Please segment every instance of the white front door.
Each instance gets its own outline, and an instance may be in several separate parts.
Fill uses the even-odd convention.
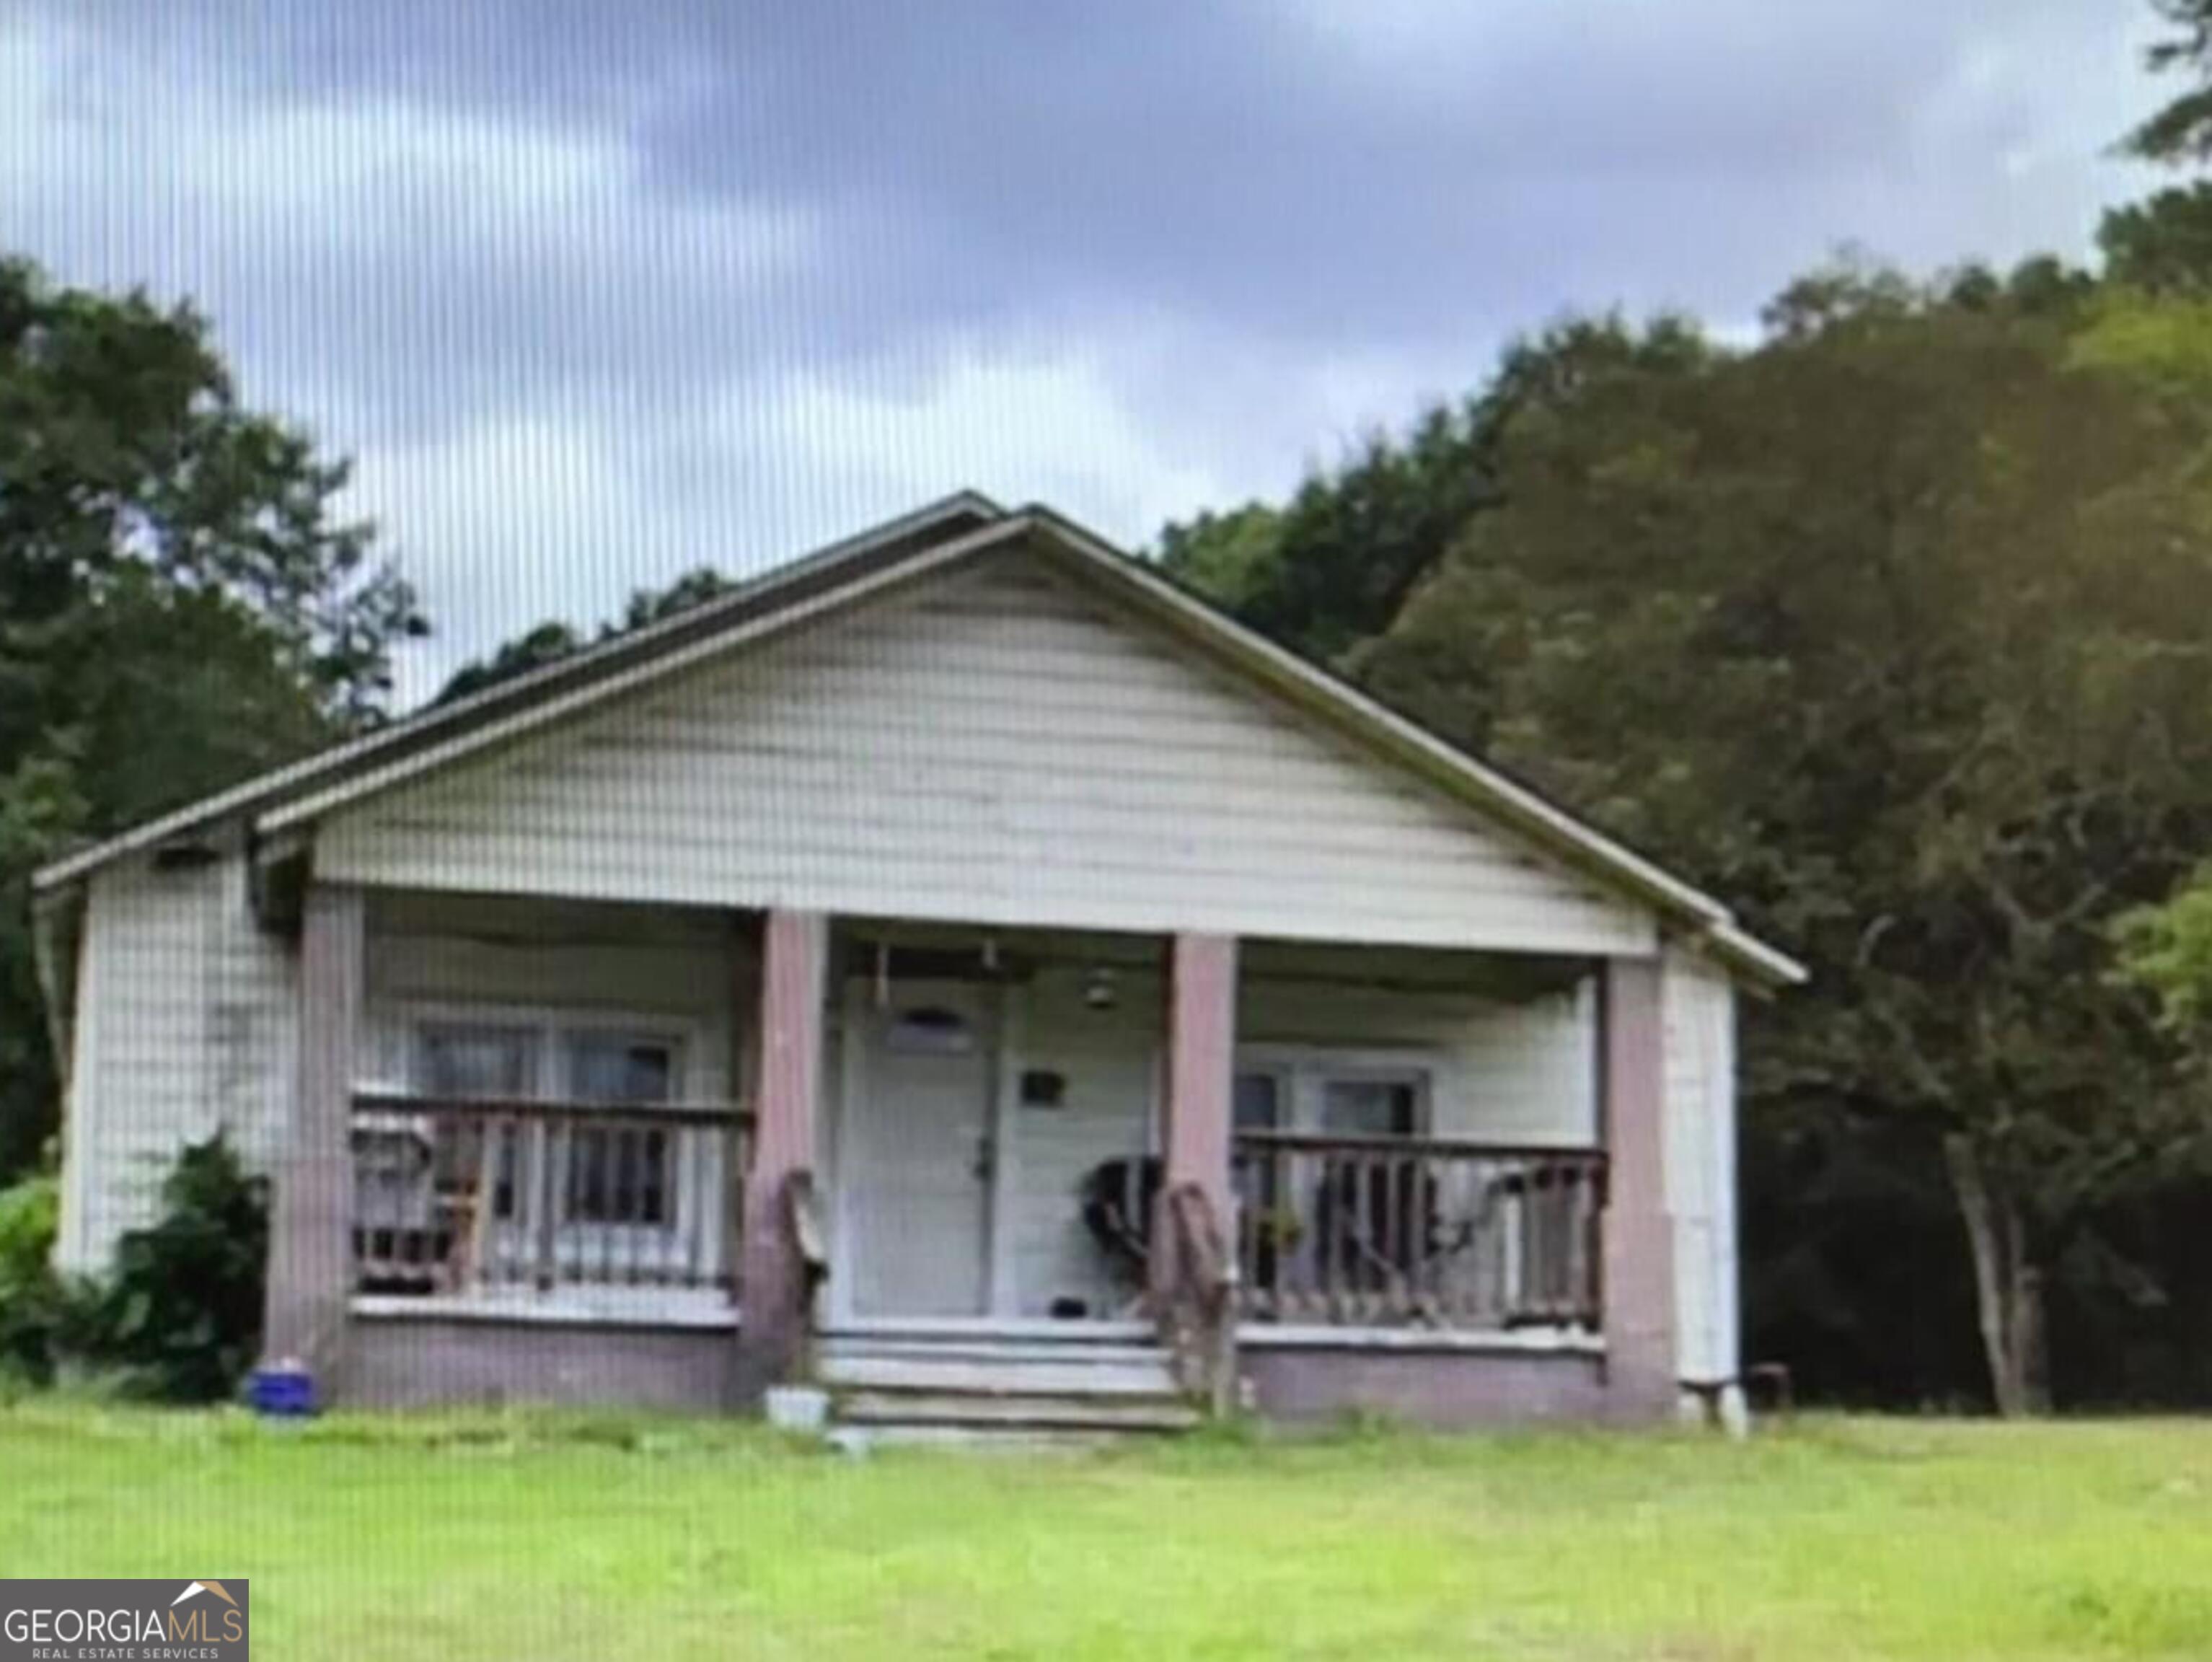
[[[852,1314],[865,1318],[976,1316],[985,1312],[991,1099],[995,1066],[987,989],[970,983],[899,982],[884,1008],[872,998],[860,1001],[861,1032],[839,1163],[844,1214],[852,1232]]]

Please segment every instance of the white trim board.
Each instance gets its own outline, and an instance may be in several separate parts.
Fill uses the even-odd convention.
[[[1535,1328],[1481,1331],[1240,1323],[1236,1338],[1240,1348],[1332,1349],[1372,1351],[1527,1354],[1601,1356],[1607,1348],[1601,1335],[1566,1329]]]
[[[741,1325],[741,1311],[714,1291],[629,1288],[605,1290],[599,1297],[530,1294],[468,1296],[354,1294],[349,1309],[356,1318],[372,1320],[459,1320],[493,1324],[665,1328],[734,1330]]]

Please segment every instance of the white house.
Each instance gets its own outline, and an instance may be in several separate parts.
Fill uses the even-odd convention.
[[[1735,1000],[1801,977],[1712,899],[1239,624],[1057,514],[960,496],[815,554],[673,618],[268,774],[49,866],[36,879],[41,956],[67,1060],[62,1260],[89,1270],[137,1223],[179,1147],[222,1127],[275,1178],[268,1351],[310,1361],[328,1397],[364,1403],[532,1399],[737,1405],[780,1379],[820,1378],[855,1422],[1173,1424],[1237,1396],[1284,1417],[1360,1407],[1443,1420],[1654,1416],[1727,1390],[1737,1375],[1734,1159]]]

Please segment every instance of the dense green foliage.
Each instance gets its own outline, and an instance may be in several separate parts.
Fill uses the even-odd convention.
[[[56,1334],[61,1319],[64,1295],[51,1260],[58,1226],[58,1190],[55,1177],[40,1172],[0,1190],[0,1373],[41,1384],[52,1377]]]
[[[27,879],[34,867],[79,839],[108,833],[301,752],[374,716],[388,690],[391,642],[422,627],[406,584],[370,557],[368,529],[334,517],[344,467],[319,460],[305,435],[240,406],[202,320],[189,309],[160,310],[138,294],[116,299],[55,286],[28,264],[0,259],[0,1178],[27,1166],[54,1126],[55,1076],[31,954]]]
[[[2107,274],[2117,282],[2149,293],[2203,293],[2212,289],[2212,186],[2199,183],[2160,192],[2142,202],[2111,210],[2105,217],[2099,234]]]
[[[634,590],[620,621],[604,624],[592,642],[564,621],[549,620],[500,645],[489,658],[471,661],[455,672],[438,693],[436,703],[447,703],[477,693],[512,678],[561,661],[593,644],[673,616],[726,591],[731,581],[712,568],[701,567],[686,573],[664,588]]]
[[[233,1397],[255,1359],[261,1324],[269,1224],[266,1181],[249,1174],[221,1134],[185,1148],[161,1187],[161,1215],[153,1225],[123,1234],[107,1280],[71,1294],[58,1340],[61,1348],[130,1394],[185,1403],[219,1401]]]
[[[2119,968],[2127,977],[2152,993],[2158,1001],[2161,1018],[2171,1031],[2187,1040],[2212,1035],[2212,862],[2198,868],[2162,903],[2130,911],[2117,920],[2115,932],[2120,945]]]
[[[2148,52],[2148,65],[2155,74],[2178,73],[2197,82],[2177,95],[2128,137],[2127,148],[2138,157],[2173,165],[2212,161],[2212,0],[2149,0],[2150,8],[2168,27]]]
[[[0,1192],[0,1375],[43,1385],[65,1363],[130,1395],[182,1403],[216,1402],[232,1397],[255,1355],[261,1319],[268,1224],[267,1184],[247,1172],[221,1135],[185,1148],[162,1184],[161,1216],[152,1226],[125,1234],[106,1280],[66,1283],[51,1263],[58,1225],[58,1184],[50,1172],[27,1176]]]
[[[1973,271],[1932,287],[1850,266],[1812,274],[1777,299],[1760,346],[1729,351],[1674,320],[1641,332],[1613,320],[1565,328],[1517,350],[1478,411],[1480,481],[1442,494],[1460,513],[1383,627],[1304,632],[1376,692],[1453,740],[1480,749],[1729,899],[1814,966],[1813,986],[1755,1013],[1749,1031],[1754,1348],[1792,1355],[1826,1388],[1969,1391],[1972,1346],[1937,1341],[1946,1364],[1916,1379],[1850,1377],[1913,1304],[1940,1306],[1952,1328],[1978,1309],[2001,1401],[2018,1408],[2042,1400],[2046,1286],[2094,1305],[2161,1278],[2124,1249],[2107,1210],[2118,1196],[2195,1177],[2206,1140],[2183,1059],[2139,992],[2111,972],[2113,917],[2163,897],[2212,843],[2212,316],[2185,300],[2154,301],[2039,261],[2006,280]],[[1381,446],[1308,487],[1282,518],[1272,569],[1334,568],[1334,545],[1298,539],[1329,494],[1364,502],[1412,465]],[[1177,532],[1168,554],[1188,581],[1208,581],[1218,523]],[[1932,1252],[1906,1284],[1867,1271],[1881,1236]],[[1219,598],[1255,620],[1271,615],[1247,558]]]

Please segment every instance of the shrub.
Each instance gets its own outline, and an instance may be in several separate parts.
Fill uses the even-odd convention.
[[[51,1263],[58,1221],[58,1185],[52,1173],[44,1172],[26,1178],[0,1191],[0,1372],[44,1385],[53,1372],[56,1331],[62,1318],[63,1292]]]
[[[162,1185],[163,1215],[153,1225],[122,1236],[112,1274],[65,1322],[64,1346],[94,1367],[114,1371],[118,1385],[127,1393],[180,1402],[214,1402],[233,1395],[255,1358],[259,1337],[268,1236],[266,1181],[246,1172],[220,1130],[206,1141],[187,1146]]]

